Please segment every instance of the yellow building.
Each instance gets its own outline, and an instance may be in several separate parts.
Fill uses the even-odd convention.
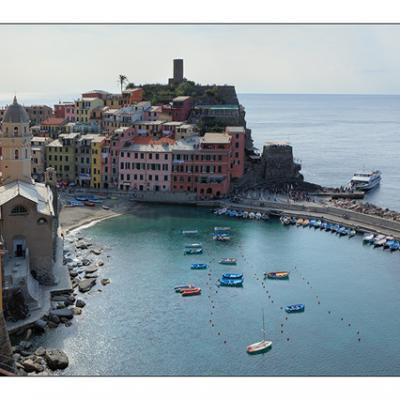
[[[86,123],[88,123],[91,116],[92,110],[98,107],[103,107],[105,102],[101,99],[97,98],[85,98],[85,97],[76,101],[75,100],[76,120],[77,122]]]
[[[105,136],[98,136],[91,140],[91,178],[90,187],[95,188],[102,188],[101,182],[102,183],[101,175],[102,169],[102,147],[105,140]]]

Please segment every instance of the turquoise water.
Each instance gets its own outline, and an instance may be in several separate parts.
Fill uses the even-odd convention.
[[[399,359],[400,353],[398,309],[400,305],[400,255],[362,245],[361,237],[341,238],[329,233],[306,228],[284,227],[277,221],[244,221],[215,216],[205,209],[158,206],[141,206],[136,213],[104,221],[82,232],[96,242],[106,247],[104,258],[110,256],[101,274],[113,282],[98,292],[80,296],[88,300],[82,315],[76,317],[72,327],[60,327],[37,339],[37,344],[62,348],[70,356],[70,367],[62,373],[68,375],[398,375],[400,371]],[[262,338],[262,312],[264,308],[267,338],[273,341],[273,348],[264,355],[248,356],[246,346]],[[244,288],[218,288],[215,283],[223,272],[244,272]],[[214,226],[231,226],[234,238],[228,243],[214,242],[210,235]],[[202,296],[183,298],[173,290],[175,285],[193,283],[202,288]],[[291,278],[287,281],[262,281],[263,272],[289,269]],[[203,242],[204,254],[197,256],[183,256],[184,243]],[[286,314],[281,308],[288,304],[302,302],[307,308],[303,314]],[[181,234],[181,229],[199,229],[202,234],[191,240]],[[223,266],[217,263],[221,257],[237,257],[237,266]],[[209,262],[210,269],[196,271],[189,269],[192,262]]]

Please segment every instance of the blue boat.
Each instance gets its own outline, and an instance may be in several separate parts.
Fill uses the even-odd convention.
[[[326,230],[328,223],[326,222],[322,222],[320,228],[320,229],[325,230]]]
[[[292,304],[294,305],[289,305],[285,307],[285,311],[288,313],[303,312],[304,312],[305,308],[305,305],[303,304]]]
[[[243,285],[243,279],[232,279],[220,278],[219,281],[220,285],[223,286],[240,287]]]
[[[344,236],[348,234],[349,233],[347,228],[342,226],[337,230],[337,232],[340,236]]]
[[[316,226],[316,222],[317,222],[315,219],[311,219],[309,222],[309,226],[311,227],[315,227]]]
[[[339,224],[335,224],[331,226],[331,232],[337,233],[340,228],[340,225]]]
[[[83,201],[81,202],[88,201],[88,197],[81,196],[77,196],[74,198],[78,201]]]
[[[327,223],[326,226],[325,230],[329,232],[329,230],[330,232],[333,226],[333,224],[329,223]]]
[[[392,251],[400,250],[400,242],[396,240],[394,240],[393,243],[392,242],[389,246],[389,249]]]
[[[208,264],[202,263],[196,263],[191,265],[191,269],[197,269],[195,270],[202,269],[206,269],[208,268]]]
[[[242,279],[243,281],[243,274],[241,273],[224,273],[222,276],[223,279],[234,279],[232,280],[238,279]]]
[[[203,252],[202,248],[187,248],[184,250],[184,254],[187,255],[201,254]]]

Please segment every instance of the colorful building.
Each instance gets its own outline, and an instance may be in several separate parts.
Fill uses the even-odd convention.
[[[31,125],[39,125],[45,120],[49,118],[53,117],[53,109],[50,107],[46,105],[33,105],[31,106],[25,107],[26,110],[29,116],[31,123]]]
[[[175,144],[174,140],[166,138],[155,140],[149,137],[136,137],[132,139],[131,143],[127,142],[125,146],[121,149],[119,157],[119,175],[118,188],[122,190],[149,191],[170,191],[172,162],[172,148]]]
[[[44,180],[44,176],[46,168],[46,145],[50,143],[52,139],[48,137],[39,137],[35,136],[31,139],[32,157],[31,159],[32,163],[32,176],[36,181],[41,182]]]
[[[52,117],[45,120],[41,122],[40,129],[42,134],[49,137],[53,139],[56,139],[60,133],[62,133],[63,128],[67,121],[63,118]]]
[[[93,97],[83,97],[75,102],[75,106],[76,122],[89,123],[91,112],[93,109],[104,106],[104,102],[101,98]]]
[[[245,157],[246,132],[244,126],[229,126],[225,128],[225,132],[230,135],[232,139],[231,156],[231,178],[238,178],[242,177],[244,173]]]
[[[192,98],[189,96],[179,96],[175,98],[174,98],[172,102],[172,108],[171,106],[172,116],[172,120],[175,121],[186,121],[188,118],[192,108]]]
[[[103,188],[102,181],[102,173],[104,160],[102,150],[104,142],[105,144],[106,137],[104,136],[98,135],[91,140],[91,174],[90,187],[95,188]]]
[[[67,122],[74,122],[75,120],[75,103],[73,102],[60,102],[59,104],[55,104],[54,107],[54,116],[57,118],[62,118]]]

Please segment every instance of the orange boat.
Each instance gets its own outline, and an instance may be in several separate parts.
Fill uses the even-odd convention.
[[[289,272],[285,271],[281,271],[277,272],[267,272],[263,275],[265,275],[265,278],[272,279],[288,279],[289,277]]]
[[[187,297],[185,296],[189,296],[200,295],[201,293],[201,289],[199,288],[191,288],[189,289],[184,289],[180,291],[181,295]]]

